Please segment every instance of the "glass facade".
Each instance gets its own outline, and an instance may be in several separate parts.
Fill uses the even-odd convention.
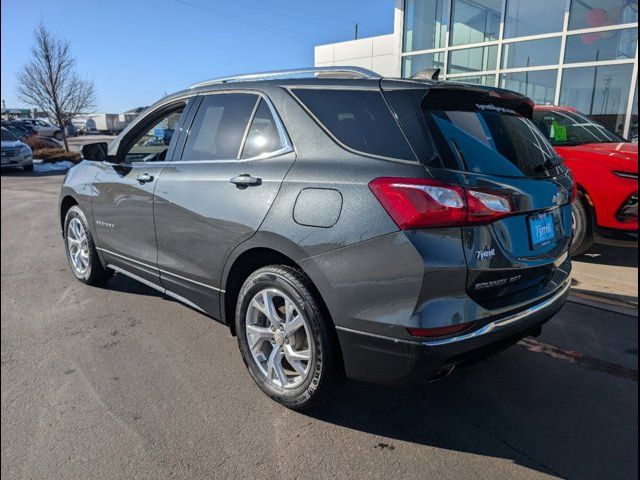
[[[613,131],[624,136],[625,119],[629,98],[631,77],[633,65],[614,65],[608,66],[573,68],[564,70],[560,95],[560,104],[569,105],[584,113]]]
[[[404,56],[402,63],[402,77],[409,78],[420,71],[439,68],[442,70],[444,69],[444,52],[438,52],[436,53]]]
[[[404,30],[397,35],[403,34],[402,77],[409,77],[425,69],[442,68],[441,78],[453,81],[502,87],[528,95],[537,103],[565,105],[576,108],[619,134],[637,141],[637,92],[631,87],[637,85],[638,0],[404,0]]]

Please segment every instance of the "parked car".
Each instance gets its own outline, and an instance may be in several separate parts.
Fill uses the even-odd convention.
[[[524,96],[506,90],[443,82],[382,79],[374,73],[351,67],[337,67],[243,77],[207,81],[158,101],[111,142],[83,146],[84,162],[72,168],[61,189],[59,211],[65,247],[73,274],[85,284],[103,282],[115,272],[127,275],[228,325],[253,380],[268,396],[293,409],[307,408],[325,395],[343,371],[348,377],[385,383],[418,383],[446,375],[457,365],[498,350],[537,333],[562,306],[570,285],[570,262],[572,177],[550,144],[532,123],[533,103]],[[169,143],[148,140],[167,124],[174,129]]]
[[[22,141],[26,141],[30,138],[37,135],[37,133],[31,126],[27,124],[23,124],[19,122],[6,122],[2,121],[2,126],[10,131],[15,135]]]
[[[49,123],[41,119],[22,119],[21,122],[28,124],[34,128],[39,136],[48,137],[52,137],[59,141],[63,139],[63,135],[61,129],[57,126],[52,125]]]
[[[1,129],[1,164],[2,168],[20,166],[26,171],[33,171],[34,168],[33,163],[32,152],[29,146],[20,141],[19,138],[3,126]]]
[[[572,108],[552,106],[536,106],[534,113],[534,121],[550,141],[572,172],[580,194],[574,205],[573,223],[575,232],[572,250],[573,255],[579,255],[587,252],[593,243],[596,233],[604,237],[629,238],[637,240],[638,226],[638,145],[629,142]]]

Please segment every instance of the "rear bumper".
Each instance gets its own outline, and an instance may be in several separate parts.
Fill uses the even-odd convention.
[[[420,341],[413,341],[392,338],[342,327],[337,327],[347,375],[351,378],[389,384],[412,384],[425,382],[456,365],[491,353],[511,345],[534,332],[556,314],[565,302],[571,283],[569,278],[565,283],[545,298],[539,300],[515,312],[511,312],[486,320],[472,331],[445,338]]]

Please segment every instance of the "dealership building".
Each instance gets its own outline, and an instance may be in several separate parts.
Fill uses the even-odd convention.
[[[421,70],[441,68],[441,79],[506,88],[525,94],[539,104],[552,104],[574,107],[624,137],[638,140],[638,122],[637,77],[638,73],[638,0],[396,0],[393,34],[315,47],[315,66],[353,65],[371,69],[385,76],[409,78]]]

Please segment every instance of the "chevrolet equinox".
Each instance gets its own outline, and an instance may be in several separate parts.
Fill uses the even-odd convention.
[[[305,409],[324,396],[340,376],[393,384],[415,383],[445,376],[457,365],[504,348],[533,334],[561,308],[570,286],[573,180],[552,146],[532,122],[533,104],[528,98],[507,90],[432,80],[387,79],[351,66],[228,77],[204,82],[164,98],[146,110],[113,141],[83,146],[84,161],[68,171],[60,194],[59,213],[66,251],[73,274],[87,285],[104,281],[116,272],[131,277],[229,326],[251,377],[266,394],[289,408]]]

